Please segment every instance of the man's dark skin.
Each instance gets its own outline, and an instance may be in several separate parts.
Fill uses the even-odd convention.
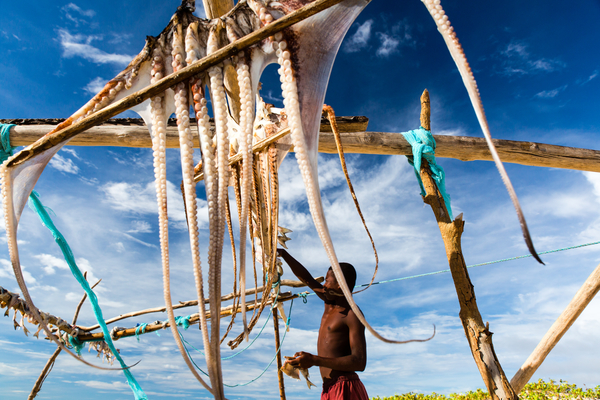
[[[290,267],[293,273],[305,284],[314,291],[316,295],[324,301],[324,311],[321,321],[318,338],[318,356],[305,352],[299,352],[295,354],[295,359],[288,361],[292,366],[300,368],[309,368],[313,366],[319,366],[324,384],[340,376],[349,375],[356,371],[364,371],[367,357],[364,327],[353,312],[344,296],[331,268],[327,272],[326,278],[323,284],[318,283],[307,270],[285,250],[278,248],[278,253]]]

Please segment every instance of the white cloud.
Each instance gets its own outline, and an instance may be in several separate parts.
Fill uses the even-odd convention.
[[[582,85],[586,84],[597,77],[600,73],[600,71],[599,70],[595,70],[589,77],[579,84]]]
[[[583,172],[583,174],[590,184],[592,185],[594,195],[598,198],[596,199],[600,204],[600,173],[593,172],[589,172],[585,171],[587,172]]]
[[[371,36],[371,28],[373,23],[373,19],[369,19],[362,24],[359,24],[356,32],[345,40],[343,50],[348,53],[352,53],[357,52],[367,47],[369,40]]]
[[[151,225],[146,221],[140,220],[134,220],[136,221],[132,221],[132,229],[131,229],[126,232],[131,233],[151,233],[152,231]]]
[[[91,95],[95,95],[101,91],[104,87],[108,81],[108,80],[100,77],[96,77],[91,81],[84,87],[84,91],[85,91]]]
[[[397,52],[400,44],[400,40],[395,37],[378,31],[377,35],[381,43],[379,48],[376,50],[376,55],[380,57],[387,57],[392,54]]]
[[[75,381],[74,383],[88,387],[96,389],[106,390],[121,391],[130,390],[129,386],[123,382],[118,381],[112,382],[106,382],[91,380],[84,381]]]
[[[542,98],[553,98],[555,97],[567,88],[567,85],[564,85],[560,87],[552,90],[544,91],[538,93],[533,97]]]
[[[534,58],[529,51],[528,45],[521,41],[516,41],[512,40],[500,53],[503,58],[502,62],[503,74],[508,75],[525,75],[543,72],[551,72],[562,68],[566,65],[559,60],[555,60],[542,58]]]
[[[157,246],[153,244],[145,242],[130,235],[126,233],[120,233],[129,239],[143,245],[147,247],[157,248]]]
[[[142,215],[147,214],[157,214],[156,194],[154,181],[143,185],[135,183],[119,182],[110,182],[99,188],[105,195],[105,199],[110,205],[114,209],[126,212],[131,212]],[[175,229],[187,229],[186,218],[181,193],[178,187],[168,181],[167,184],[167,198],[169,222],[174,224]],[[206,201],[197,198],[198,216],[198,224],[201,229],[208,226],[208,214]],[[142,228],[147,229],[150,225],[143,225]]]
[[[14,279],[14,275],[13,271],[12,264],[9,260],[4,259],[0,259],[0,277],[5,278],[10,278]],[[27,271],[25,266],[21,263],[21,269],[25,283],[29,285],[33,285],[37,283],[37,280]]]
[[[74,11],[81,15],[86,17],[91,18],[96,14],[94,10],[84,10],[79,7],[75,4],[74,3],[70,3],[62,7],[62,10],[66,12],[73,11]]]
[[[102,37],[92,35],[88,36],[80,34],[71,35],[69,32],[63,29],[58,30],[60,43],[63,49],[63,57],[69,58],[76,57],[80,57],[97,64],[106,64],[108,63],[120,65],[127,65],[133,57],[129,55],[107,53],[91,45],[92,41],[102,39]]]
[[[85,18],[93,18],[96,14],[94,10],[84,10],[80,8],[80,7],[73,3],[69,3],[61,8],[67,19],[71,21],[77,26],[82,23],[89,23]],[[84,18],[79,18],[79,16],[84,17]]]
[[[79,171],[79,169],[74,163],[71,159],[65,158],[57,154],[50,160],[49,165],[52,167],[62,172],[73,174],[77,174]]]
[[[64,259],[60,259],[54,256],[47,254],[40,254],[32,256],[37,259],[43,267],[44,272],[49,275],[54,274],[56,269],[69,270],[69,266]]]

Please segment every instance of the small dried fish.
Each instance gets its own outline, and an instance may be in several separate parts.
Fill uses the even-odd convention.
[[[297,368],[291,365],[289,361],[294,360],[296,357],[291,357],[285,356],[286,361],[284,363],[281,369],[285,374],[295,379],[300,380],[300,372],[306,380],[309,390],[312,386],[317,387],[309,380],[309,373],[308,369],[304,368]]]

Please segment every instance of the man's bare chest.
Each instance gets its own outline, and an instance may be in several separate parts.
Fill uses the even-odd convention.
[[[320,334],[335,335],[341,334],[346,335],[348,334],[348,327],[345,320],[347,316],[340,312],[335,310],[331,311],[325,311],[322,317],[320,329]]]

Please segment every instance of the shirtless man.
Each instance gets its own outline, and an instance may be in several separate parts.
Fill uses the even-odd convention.
[[[283,249],[278,249],[278,253],[290,267],[293,273],[305,284],[313,290],[318,297],[324,301],[324,311],[321,321],[318,338],[318,356],[305,352],[299,352],[294,355],[295,359],[288,361],[292,366],[300,368],[309,368],[313,366],[319,366],[323,382],[323,391],[320,400],[368,400],[367,392],[355,371],[364,371],[367,357],[364,327],[353,312],[344,296],[331,268],[327,272],[326,279],[322,285],[314,279],[307,269],[303,266]],[[340,263],[344,276],[349,287],[352,292],[356,279],[356,272],[353,266],[347,263]]]

